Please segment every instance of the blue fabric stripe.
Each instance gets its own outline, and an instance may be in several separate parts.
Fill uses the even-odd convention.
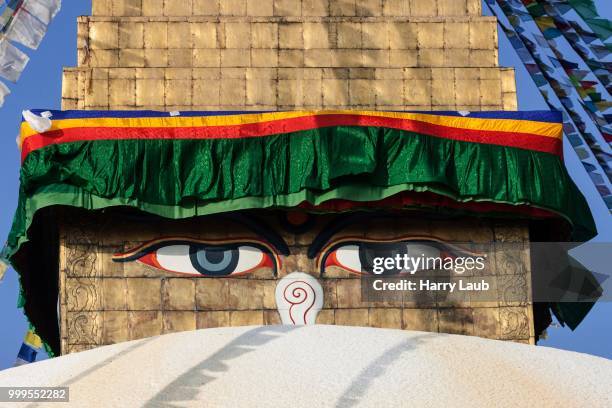
[[[35,349],[28,345],[27,344],[23,343],[19,351],[18,356],[17,358],[23,360],[27,362],[33,362],[36,360],[37,352]]]
[[[401,111],[405,113],[417,113],[440,116],[451,116],[487,119],[502,119],[525,120],[552,123],[562,123],[562,116],[561,112],[555,111],[495,111],[473,112],[438,111],[434,112],[430,111]],[[80,110],[58,111],[51,110],[53,120],[70,119],[85,119],[105,117],[110,118],[167,117],[171,116],[169,112],[153,111],[86,111]],[[267,113],[271,111],[181,111],[179,116],[186,117],[209,116],[223,116],[247,114]],[[38,115],[47,110],[41,109],[33,109],[32,112]]]

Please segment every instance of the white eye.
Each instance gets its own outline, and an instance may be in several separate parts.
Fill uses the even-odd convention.
[[[353,271],[358,272],[362,272],[362,267],[360,257],[360,251],[359,246],[355,245],[348,245],[338,248],[335,252],[336,259],[340,267]]]
[[[239,253],[238,262],[235,269],[234,273],[241,273],[250,270],[259,266],[264,260],[265,255],[262,250],[254,247],[248,246],[242,246],[238,248]]]
[[[163,269],[172,272],[194,275],[213,276],[227,276],[247,272],[258,267],[264,263],[266,255],[263,250],[252,246],[218,246],[198,244],[187,245],[182,244],[164,246],[157,249],[155,253],[157,264]]]
[[[167,245],[156,250],[156,257],[157,263],[165,270],[173,272],[191,274],[199,274],[199,272],[193,267],[190,256],[190,245]]]

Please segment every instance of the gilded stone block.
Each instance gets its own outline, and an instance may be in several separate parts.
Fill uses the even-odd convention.
[[[501,84],[499,80],[483,80],[480,82],[481,104],[484,105],[499,105],[502,99]]]
[[[191,16],[193,8],[193,0],[164,0],[164,16]]]
[[[123,278],[106,278],[101,280],[102,292],[104,295],[102,300],[103,310],[110,311],[114,311],[127,310],[127,281]]]
[[[334,325],[335,323],[335,311],[332,309],[322,309],[317,316],[316,320],[316,324],[327,325]]]
[[[275,0],[273,3],[274,11],[274,15],[277,16],[287,17],[292,16],[301,16],[301,1],[291,0]]]
[[[230,302],[229,287],[229,279],[198,279],[196,282],[196,306],[198,310],[224,310],[229,309]]]
[[[369,305],[365,302],[362,302],[361,297],[361,280],[357,278],[351,279],[338,279],[336,285],[336,289],[338,308],[344,309],[351,308],[367,307]]]
[[[151,21],[144,25],[144,47],[151,49],[161,49],[168,48],[168,22],[157,22]]]
[[[369,311],[369,326],[378,328],[401,329],[402,327],[402,310],[389,308],[388,309],[382,308],[370,308]]]
[[[403,329],[416,331],[437,332],[439,331],[439,327],[438,314],[436,309],[418,308],[420,309],[403,309],[402,312]]]
[[[368,326],[369,320],[369,313],[368,309],[336,309],[335,312],[335,325],[354,326]]]
[[[417,28],[418,32],[417,34],[418,48],[435,48],[439,49],[444,48],[444,23],[435,23],[428,22],[424,23],[417,23]]]
[[[233,79],[221,79],[221,86],[220,101],[222,105],[233,106],[242,106],[246,105],[246,87],[245,80]]]
[[[329,15],[329,6],[330,0],[302,0],[302,11],[301,16],[325,16]]]
[[[243,279],[230,279],[228,283],[229,287],[229,302],[227,308],[231,310],[246,310],[263,309],[264,295],[264,286],[263,281]]]
[[[438,15],[437,6],[437,2],[435,1],[414,0],[410,0],[410,11],[412,16],[417,17],[433,17]]]
[[[497,50],[470,50],[470,65],[473,66],[492,67],[498,65],[498,55]]]
[[[205,1],[197,0],[193,2],[193,16],[216,16],[220,14],[220,0],[207,0]]]
[[[298,68],[304,66],[304,51],[296,49],[294,50],[284,50],[280,49],[278,53],[278,67],[294,67]]]
[[[466,80],[458,79],[456,81],[457,103],[463,105],[480,105],[480,97],[479,80]]]
[[[465,22],[448,22],[444,23],[444,48],[467,48],[468,44],[469,35],[469,31],[470,25],[466,20]]]
[[[473,310],[471,309],[448,308],[448,309],[438,309],[439,331],[443,333],[469,335],[473,335],[474,331],[473,318]]]
[[[193,104],[198,105],[219,104],[220,96],[220,80],[211,80],[193,80]]]
[[[79,94],[78,89],[78,73],[64,70],[63,74],[62,83],[62,98],[77,99]]]
[[[171,278],[163,281],[163,306],[164,310],[173,310],[184,311],[195,310],[196,306],[195,295],[195,281],[187,278]]]
[[[277,102],[276,97],[277,94],[276,89],[276,80],[255,78],[246,81],[246,105],[276,105]]]
[[[217,26],[215,23],[207,22],[195,22],[190,24],[191,30],[192,39],[194,48],[198,49],[201,48],[216,48],[218,45],[218,37]]]
[[[253,48],[278,48],[278,25],[274,23],[254,23],[251,27],[251,44]]]
[[[242,16],[246,15],[247,11],[247,4],[246,0],[223,0],[219,2],[220,10],[220,14],[224,16]]]
[[[471,21],[469,24],[469,44],[471,49],[492,49],[496,43],[496,30],[497,28],[493,21]]]
[[[226,327],[230,326],[230,312],[224,311],[207,311],[203,312],[197,312],[196,319],[197,329],[213,328],[218,327]]]
[[[488,308],[473,308],[474,335],[487,338],[498,339],[500,338],[500,323],[499,308],[495,307]]]
[[[482,14],[482,5],[481,0],[467,0],[467,6],[468,14],[472,16],[481,16]]]
[[[274,0],[246,0],[247,6],[247,16],[274,16]]]
[[[113,3],[113,0],[92,0],[92,15],[96,16],[108,16],[113,15],[112,7]]]
[[[303,25],[298,23],[282,23],[278,25],[279,35],[279,47],[282,49],[304,49]]]
[[[282,324],[279,313],[275,310],[265,310],[263,313],[264,324],[267,325],[280,325]]]
[[[336,79],[326,79],[322,81],[323,101],[323,105],[326,106],[349,105],[349,95],[348,80]]]
[[[329,12],[331,16],[356,16],[356,0],[334,0],[330,2],[330,7]]]
[[[418,52],[418,58],[417,67],[440,67],[444,66],[445,56],[445,51],[441,49],[419,49]]]
[[[503,110],[508,111],[514,111],[518,110],[518,102],[516,93],[504,93],[503,96]]]
[[[247,50],[241,49],[221,49],[221,67],[249,67],[251,64],[250,58],[250,54]]]
[[[379,23],[369,22],[362,24],[362,42],[363,48],[368,49],[389,49],[390,46],[388,24],[386,23]]]
[[[226,48],[241,49],[246,49],[250,48],[251,44],[251,25],[243,23],[224,23],[225,45]]]
[[[133,340],[156,336],[162,334],[163,330],[162,312],[158,310],[152,311],[132,311],[128,312],[129,334],[129,339]]]
[[[376,105],[387,105],[402,104],[404,100],[404,91],[403,87],[400,81],[400,87],[397,80],[379,80],[381,79],[375,81],[376,91]]]
[[[122,67],[145,67],[145,60],[144,49],[119,49],[119,65]]]
[[[317,22],[313,23],[308,22],[303,24],[303,31],[304,47],[306,50],[311,49],[328,49],[332,47],[332,42],[330,41],[331,33],[330,34],[331,25],[326,23],[321,23]]]
[[[113,0],[113,6],[112,15],[117,16],[140,16],[142,8],[142,0]]]
[[[268,67],[275,68],[279,66],[278,51],[277,49],[251,49],[250,53],[251,55],[251,67]]]
[[[142,16],[160,16],[164,15],[164,0],[143,0],[142,3]]]
[[[130,48],[133,49],[139,49],[144,47],[144,24],[140,22],[123,21],[119,23],[119,48],[122,49]]]
[[[426,106],[431,105],[432,81],[427,79],[407,79],[405,82],[404,92],[405,98],[405,104],[413,106],[421,105]]]
[[[168,49],[144,49],[145,63],[145,67],[168,67]]]
[[[352,105],[362,106],[365,105],[374,105],[376,101],[376,92],[374,86],[374,81],[367,79],[358,79],[356,80],[351,80],[349,88],[349,103]]]
[[[418,43],[418,25],[410,22],[390,21],[388,24],[389,45],[392,50],[411,49],[417,49]]]
[[[95,21],[97,22],[90,22],[89,33],[90,38],[89,45],[91,49],[115,49],[119,47],[119,24],[114,22]]]
[[[191,80],[165,80],[165,105],[171,106],[174,105],[191,105],[192,103],[191,95],[192,89],[192,85]]]
[[[161,309],[161,280],[154,278],[128,278],[127,282],[128,298],[127,296],[128,308],[130,310],[136,311],[157,310]]]
[[[472,65],[470,58],[470,49],[444,49],[443,57],[444,57],[442,66],[447,67],[464,66],[468,66]]]
[[[440,79],[432,79],[432,105],[454,105],[456,96],[455,89],[455,84],[454,80]]]
[[[185,331],[191,331],[196,329],[196,313],[192,311],[163,311],[163,334]]]
[[[264,325],[264,315],[263,311],[230,311],[230,325],[235,327],[239,326]]]
[[[338,48],[349,48],[360,49],[362,46],[362,38],[361,23],[349,22],[339,22],[336,29],[337,31],[337,44]]]
[[[190,49],[192,48],[191,33],[191,27],[192,23],[175,21],[170,21],[168,24],[168,32],[170,33],[168,36],[168,48],[175,48]]]
[[[114,344],[130,340],[129,339],[129,328],[128,311],[105,311],[103,314],[102,337],[102,344]]]
[[[438,15],[443,16],[460,16],[467,15],[467,5],[465,0],[438,0]]]
[[[193,67],[220,67],[220,49],[192,49],[193,57]]]
[[[167,49],[168,57],[168,67],[188,67],[193,66],[193,54],[192,50],[188,49]]]

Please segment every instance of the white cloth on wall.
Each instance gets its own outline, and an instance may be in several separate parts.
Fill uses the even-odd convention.
[[[27,64],[29,60],[28,56],[5,39],[0,39],[0,76],[12,82],[16,82]]]

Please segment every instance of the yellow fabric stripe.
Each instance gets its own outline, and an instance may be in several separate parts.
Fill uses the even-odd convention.
[[[34,348],[38,349],[42,347],[42,339],[31,330],[28,330],[25,337],[24,342]]]
[[[370,116],[384,118],[412,120],[438,125],[462,129],[505,132],[517,132],[557,138],[562,136],[562,124],[510,119],[490,119],[470,118],[458,116],[442,116],[417,113],[386,112],[343,110],[325,110],[323,111],[302,111],[228,115],[223,116],[173,117],[165,117],[149,118],[145,117],[127,118],[98,118],[54,120],[50,131],[73,128],[106,127],[136,127],[151,128],[235,126],[318,115],[353,115]],[[21,140],[38,133],[27,122],[23,122],[21,129]]]

